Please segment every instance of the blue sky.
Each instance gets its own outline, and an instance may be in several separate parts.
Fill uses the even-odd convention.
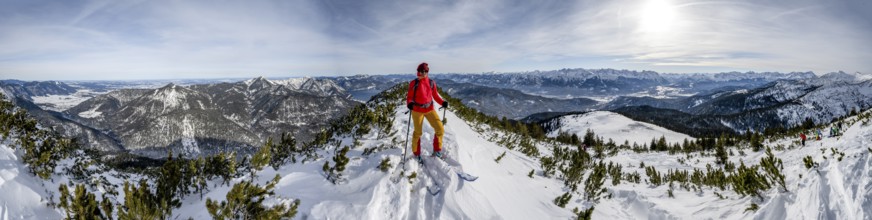
[[[281,1],[162,1],[112,0],[18,1],[0,0],[0,79],[49,80],[96,80],[251,77],[257,76],[280,77],[402,73],[412,73],[419,62],[429,62],[433,73],[454,72],[470,73],[545,70],[565,68],[613,68],[678,73],[740,71],[813,71],[819,74],[836,71],[872,73],[872,0],[823,1],[795,0],[682,1],[678,0],[478,1],[330,1],[301,0]]]

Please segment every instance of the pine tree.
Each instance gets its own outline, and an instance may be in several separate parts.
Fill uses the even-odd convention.
[[[761,168],[765,171],[766,176],[770,179],[770,181],[777,184],[781,187],[782,191],[787,191],[785,181],[785,176],[781,172],[783,168],[782,160],[774,156],[771,149],[767,147],[766,157],[761,158],[760,164]]]
[[[571,144],[577,146],[579,143],[579,139],[578,135],[573,133],[571,136]]]
[[[325,165],[322,168],[326,175],[328,180],[335,184],[343,183],[343,179],[342,172],[344,171],[345,167],[349,161],[349,158],[345,156],[350,149],[347,145],[334,155],[333,160],[335,165],[332,167],[329,166],[329,161],[325,161]]]
[[[506,151],[505,150],[502,154],[497,157],[496,157],[494,161],[497,163],[499,163],[504,156],[506,155]]]
[[[388,172],[388,171],[391,167],[392,166],[390,162],[390,158],[385,157],[380,163],[377,168],[378,168],[383,172]]]
[[[646,174],[648,175],[650,183],[655,186],[658,186],[662,184],[662,179],[660,173],[652,166],[648,167],[646,167]]]
[[[650,151],[656,151],[658,150],[657,143],[655,138],[652,138],[651,142],[649,146]]]
[[[297,209],[300,203],[299,199],[289,204],[282,202],[272,207],[268,207],[263,204],[265,199],[274,195],[273,189],[281,177],[277,174],[272,180],[262,187],[249,181],[245,181],[235,184],[232,188],[226,195],[226,201],[217,202],[207,198],[206,207],[213,219],[292,219],[297,213]]]
[[[667,150],[668,146],[668,145],[666,141],[665,136],[661,136],[657,143],[657,149],[661,151],[663,151]]]
[[[200,157],[196,159],[196,167],[199,168],[196,178],[197,191],[200,195],[201,199],[202,199],[204,192],[207,188],[208,186],[206,170],[206,161],[204,158]]]
[[[293,134],[287,133],[283,133],[280,141],[278,145],[273,146],[271,150],[272,158],[271,156],[270,164],[274,169],[278,169],[278,167],[290,161],[293,163],[296,163],[296,159],[294,158],[294,154],[298,152],[296,140],[293,136]]]
[[[96,200],[94,194],[86,191],[84,184],[76,185],[75,198],[71,204],[74,214],[73,219],[87,219],[99,217],[100,218],[105,218],[99,209],[99,204]]]
[[[102,202],[100,202],[100,204],[101,210],[106,217],[107,219],[111,219],[114,207],[114,206],[110,200],[110,199],[106,197],[106,195],[105,193],[102,197]]]
[[[571,200],[572,196],[571,192],[565,192],[565,193],[560,196],[559,196],[552,201],[557,205],[562,208],[564,208],[567,203]]]
[[[588,220],[592,219],[592,215],[594,208],[592,205],[591,207],[587,209],[582,211],[580,209],[579,211],[577,207],[572,211],[577,215],[576,219],[579,220]]]
[[[583,139],[583,141],[582,143],[587,146],[593,146],[597,144],[596,141],[596,137],[593,131],[589,129],[588,128]]]
[[[716,164],[726,164],[728,161],[728,155],[724,143],[719,141],[716,145],[715,149],[716,149],[715,155],[716,157]]]
[[[604,154],[605,148],[602,144],[598,142],[594,145],[592,146],[594,151],[594,157],[600,159],[604,158],[605,156],[605,152]]]
[[[101,204],[96,201],[96,196],[92,193],[88,192],[83,184],[76,185],[76,187],[73,195],[69,194],[69,190],[66,184],[61,184],[59,188],[61,195],[60,197],[59,208],[66,210],[66,219],[108,219],[109,216],[103,215],[100,208]],[[111,214],[111,207],[108,212]]]
[[[139,187],[132,186],[127,182],[125,181],[124,186],[125,198],[124,205],[118,208],[118,219],[126,220],[145,219],[166,219],[160,207],[161,205],[156,195],[151,192],[148,185],[144,179],[139,181]]]
[[[236,152],[231,152],[230,154],[226,155],[226,157],[221,159],[223,159],[222,163],[224,166],[222,167],[223,171],[222,172],[225,183],[229,185],[229,181],[237,174],[237,163],[236,159],[237,157]]]
[[[599,162],[593,169],[585,182],[585,196],[587,199],[595,202],[599,200],[599,197],[605,190],[602,188],[605,181],[605,178],[607,173],[605,164],[603,162]]]
[[[160,169],[160,175],[155,182],[156,182],[156,193],[155,193],[160,205],[160,210],[168,216],[171,215],[173,209],[180,206],[181,202],[177,197],[179,191],[179,187],[182,183],[180,163],[176,160],[174,160],[172,152],[170,150],[167,160]]]
[[[60,208],[66,210],[66,213],[65,213],[68,217],[73,215],[71,211],[70,206],[68,201],[70,200],[70,193],[67,185],[65,184],[60,184],[59,189],[60,196],[59,197],[58,208]]]
[[[733,187],[734,191],[740,195],[752,195],[757,197],[762,198],[760,191],[768,189],[771,187],[770,183],[762,176],[757,172],[757,166],[750,166],[752,167],[745,166],[744,162],[740,162],[740,165],[736,172],[736,173],[730,175],[728,178],[730,182]]]
[[[807,156],[803,158],[803,162],[805,166],[807,169],[811,169],[813,167],[817,167],[818,165],[818,163],[814,162],[814,161],[811,156]],[[870,150],[870,153],[872,153],[872,150]]]
[[[256,172],[262,169],[271,162],[272,157],[271,152],[273,147],[272,138],[268,138],[265,144],[252,156],[251,163],[251,170],[250,170],[252,181],[256,176]]]

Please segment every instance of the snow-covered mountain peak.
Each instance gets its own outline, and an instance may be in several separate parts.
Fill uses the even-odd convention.
[[[834,72],[828,73],[820,77],[821,80],[827,80],[833,82],[852,82],[856,80],[856,76],[854,74],[850,74],[842,71],[837,71],[839,72]]]
[[[252,91],[257,91],[263,89],[270,88],[275,85],[273,82],[261,76],[256,78],[244,81],[243,83],[245,84],[247,90]]]
[[[855,83],[870,80],[872,80],[872,74],[864,74],[859,72],[849,73],[843,71],[834,72],[828,73],[820,77],[821,81],[831,83],[838,82]]]
[[[861,81],[865,81],[872,80],[872,73],[866,73],[856,72],[854,73],[856,78]]]
[[[815,72],[808,71],[806,72],[792,72],[787,74],[787,78],[790,79],[809,79],[818,77],[813,73]]]
[[[291,89],[295,89],[296,90],[301,88],[303,84],[304,84],[314,79],[311,77],[301,77],[299,78],[291,78],[283,80],[276,80],[275,83],[281,85],[283,85]]]
[[[273,82],[279,85],[282,85],[290,89],[295,90],[323,95],[335,95],[347,93],[344,89],[332,80],[328,79],[321,79],[309,77],[303,77],[301,78],[292,78],[284,80],[277,80]]]
[[[148,98],[155,101],[163,103],[164,109],[172,109],[178,107],[184,103],[188,95],[194,91],[187,88],[171,83],[165,86],[154,90]]]

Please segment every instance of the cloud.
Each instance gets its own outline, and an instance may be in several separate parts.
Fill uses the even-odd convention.
[[[43,79],[104,79],[280,76],[409,73],[421,61],[431,62],[435,72],[521,71],[580,67],[643,69],[665,72],[707,72],[737,70],[778,71],[814,71],[821,73],[839,70],[872,72],[872,42],[872,16],[856,12],[871,8],[863,1],[824,2],[807,0],[789,1],[683,1],[677,0],[557,1],[389,1],[118,1],[95,0],[91,1],[40,1],[12,2],[0,9],[0,78]]]
[[[684,72],[688,70],[696,71],[698,66],[710,66],[714,68],[731,68],[741,70],[774,70],[779,71],[810,70],[825,72],[846,68],[858,70],[870,70],[870,65],[860,60],[870,57],[869,31],[840,21],[822,11],[826,6],[802,4],[782,3],[775,5],[766,5],[755,2],[699,2],[684,4],[677,1],[670,2],[663,0],[673,15],[668,15],[673,19],[663,19],[651,16],[667,16],[649,12],[646,4],[630,4],[636,1],[616,1],[592,6],[586,5],[578,6],[576,13],[564,22],[555,22],[553,27],[541,27],[544,31],[531,31],[523,48],[534,48],[530,53],[577,56],[601,55],[623,57],[622,62],[615,62],[612,67],[625,66],[629,68]],[[567,34],[548,30],[573,30]],[[757,54],[753,57],[739,56],[735,54]],[[657,22],[669,22],[664,24],[652,24],[652,18]],[[695,66],[690,69],[683,66]]]

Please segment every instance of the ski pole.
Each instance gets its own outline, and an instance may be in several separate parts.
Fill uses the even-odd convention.
[[[403,157],[401,160],[402,164],[404,164],[406,160],[406,146],[408,146],[409,140],[409,130],[412,118],[411,111],[408,111],[405,113],[409,115],[409,119],[407,124],[406,141],[403,148]]]
[[[443,117],[442,122],[443,124],[447,124],[446,115],[446,109],[447,111],[446,107],[445,108],[444,106],[440,108],[443,109],[443,115],[442,115]]]

